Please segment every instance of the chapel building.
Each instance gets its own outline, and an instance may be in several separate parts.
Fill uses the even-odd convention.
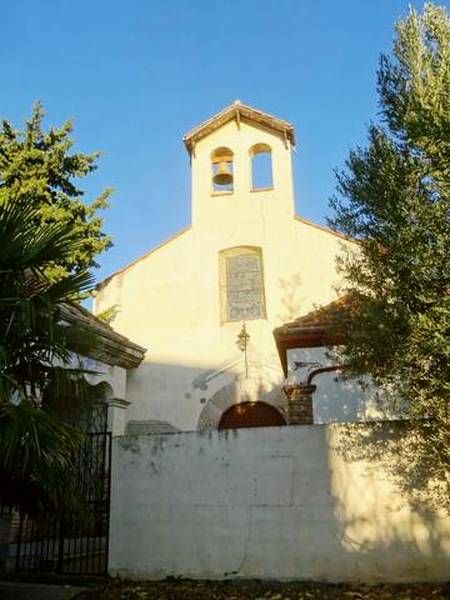
[[[192,169],[192,224],[99,284],[94,304],[95,314],[115,306],[114,329],[149,350],[140,366],[127,372],[124,431],[135,433],[222,429],[251,426],[289,424],[288,398],[285,392],[286,382],[273,334],[274,329],[335,300],[342,294],[343,280],[336,267],[336,258],[346,250],[357,251],[357,244],[337,233],[296,216],[292,167],[292,153],[295,146],[295,131],[290,123],[236,101],[188,133],[184,138]],[[309,423],[374,419],[380,413],[373,390],[362,390],[357,383],[338,381],[336,372],[324,373],[317,379]],[[310,342],[309,347],[287,352],[284,366],[289,378],[300,377],[310,369],[327,363],[325,347]]]

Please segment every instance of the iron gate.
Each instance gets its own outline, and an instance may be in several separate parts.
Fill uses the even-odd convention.
[[[108,558],[111,460],[111,432],[86,433],[78,459],[78,485],[84,496],[88,508],[86,517],[80,518],[70,515],[46,520],[45,524],[37,522],[24,515],[19,516],[15,543],[9,545],[9,559],[15,558],[15,571],[50,571],[68,574],[103,574],[107,572]]]

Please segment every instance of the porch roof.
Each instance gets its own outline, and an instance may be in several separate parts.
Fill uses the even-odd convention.
[[[275,329],[273,333],[285,377],[287,376],[287,350],[295,348],[304,348],[330,346],[344,344],[346,340],[346,333],[342,323],[343,312],[351,307],[357,301],[355,294],[346,294],[329,304],[312,311]]]
[[[119,366],[126,369],[138,367],[142,361],[146,352],[146,348],[140,346],[117,332],[107,323],[94,315],[86,309],[77,304],[71,303],[65,303],[62,307],[62,317],[67,323],[77,325],[83,329],[95,332],[97,342],[89,353],[89,357],[113,366]]]

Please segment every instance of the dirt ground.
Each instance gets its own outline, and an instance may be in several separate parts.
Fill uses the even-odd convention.
[[[88,600],[254,600],[442,600],[450,600],[450,584],[380,585],[373,586],[355,585],[333,585],[306,583],[275,583],[243,582],[201,582],[185,580],[179,580],[160,582],[130,582],[115,580],[110,580],[107,584],[90,591]]]

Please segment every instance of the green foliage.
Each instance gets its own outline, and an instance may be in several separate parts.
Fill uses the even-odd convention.
[[[21,402],[18,406],[0,401],[0,499],[2,504],[12,506],[31,515],[38,515],[47,511],[58,511],[64,508],[76,508],[80,503],[76,487],[76,463],[74,459],[81,443],[81,432],[62,421],[59,417],[28,402]]]
[[[74,456],[82,434],[70,424],[82,410],[90,404],[97,393],[85,380],[83,371],[74,361],[73,350],[87,355],[96,342],[94,336],[87,336],[85,329],[64,322],[64,306],[92,287],[93,281],[86,271],[78,271],[58,281],[47,278],[48,264],[61,264],[78,250],[83,243],[81,231],[64,222],[39,223],[38,217],[39,209],[29,196],[23,196],[19,201],[15,198],[4,201],[0,206],[0,501],[6,502],[28,512],[38,513],[45,509],[55,511],[74,505],[79,497],[76,489]]]
[[[96,314],[97,318],[109,324],[113,322],[117,315],[120,309],[118,304],[114,304],[99,313]]]
[[[405,401],[412,419],[430,418],[423,430],[427,444],[422,444],[422,457],[430,466],[430,474],[444,473],[450,465],[450,88],[450,19],[445,9],[427,3],[421,15],[412,10],[406,18],[397,24],[393,56],[382,56],[378,73],[378,86],[382,124],[370,126],[367,148],[358,147],[350,153],[345,170],[337,173],[338,195],[330,201],[335,212],[330,226],[361,241],[358,252],[347,255],[341,262],[350,289],[359,293],[360,303],[351,315],[348,344],[343,357],[353,374],[370,373],[379,384],[394,387]]]
[[[96,212],[107,207],[111,190],[106,190],[88,206],[82,200],[84,193],[76,184],[79,180],[95,170],[98,153],[88,154],[72,153],[71,149],[74,143],[71,137],[72,123],[68,121],[58,128],[51,127],[47,132],[41,127],[44,114],[41,104],[37,103],[34,107],[31,118],[27,121],[24,130],[17,130],[5,119],[0,128],[0,206],[12,198],[27,197],[29,202],[39,210],[34,214],[35,224],[60,224],[69,225],[80,233],[80,241],[72,251],[47,265],[46,272],[51,279],[60,279],[70,273],[77,273],[96,266],[95,257],[111,246],[111,239],[102,232],[102,221]]]

